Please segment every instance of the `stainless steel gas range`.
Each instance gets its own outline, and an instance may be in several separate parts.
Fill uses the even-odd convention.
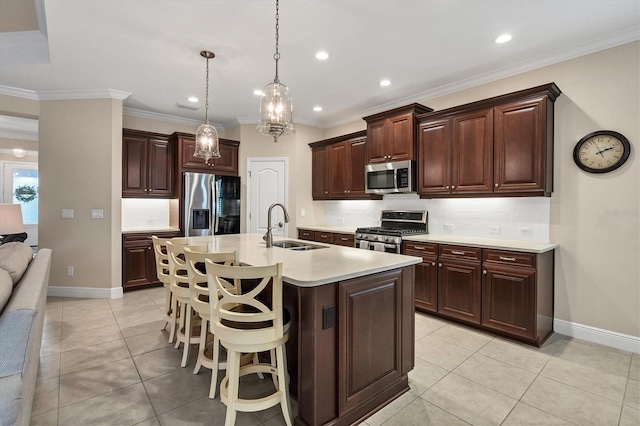
[[[402,238],[411,235],[428,234],[428,228],[427,224],[428,216],[427,211],[409,210],[383,210],[381,213],[381,227],[356,228],[355,237],[355,247],[358,248],[376,251],[381,251],[398,254],[402,252]]]

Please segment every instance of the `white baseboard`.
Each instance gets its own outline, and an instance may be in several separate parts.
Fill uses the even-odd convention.
[[[123,287],[109,288],[72,287],[58,286],[49,286],[48,288],[47,295],[53,297],[62,297],[85,298],[106,298],[108,299],[123,298]]]
[[[591,342],[604,345],[618,349],[636,353],[640,353],[640,337],[628,335],[607,330],[558,319],[554,319],[554,331],[560,334],[585,340]]]

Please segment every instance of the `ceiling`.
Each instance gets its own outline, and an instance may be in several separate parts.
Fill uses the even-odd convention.
[[[282,0],[280,6],[280,78],[294,98],[294,122],[325,128],[356,120],[370,114],[448,93],[546,65],[640,39],[640,0],[572,0],[440,1]],[[28,0],[35,3],[40,38],[46,39],[45,49],[34,41],[34,29],[0,25],[0,93],[14,92],[14,88],[28,90],[22,93],[40,100],[67,91],[115,90],[131,94],[123,101],[127,112],[197,122],[204,120],[205,62],[198,52],[209,49],[217,55],[210,63],[210,120],[222,127],[258,121],[258,99],[252,92],[271,82],[274,76],[275,0],[196,1],[158,0]],[[191,96],[200,97],[199,109],[191,110],[177,106]],[[511,33],[514,39],[505,45],[492,42],[501,33]],[[314,57],[318,50],[329,52],[329,59],[321,62]],[[377,84],[384,77],[392,82],[387,88]],[[14,8],[18,0],[2,1]],[[322,106],[322,112],[313,111],[314,106]]]

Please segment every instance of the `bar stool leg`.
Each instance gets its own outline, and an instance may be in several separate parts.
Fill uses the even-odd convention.
[[[225,426],[232,426],[235,424],[236,416],[235,403],[238,397],[239,377],[240,359],[241,353],[227,349],[227,369],[228,383],[227,406],[225,422]]]
[[[171,314],[171,292],[169,287],[166,287],[165,290],[165,310],[164,308],[166,320],[164,326],[162,329],[164,331],[169,323]]]
[[[180,331],[184,329],[185,325],[186,309],[186,304],[182,303],[180,303],[180,319],[178,325],[176,333],[180,333]],[[180,341],[178,337],[179,336],[176,336],[176,340],[174,348],[178,348],[181,342]]]
[[[204,356],[206,348],[206,344],[208,320],[202,318],[199,348],[198,355],[195,368],[194,369],[193,374],[198,374],[202,364],[201,360]]]
[[[178,310],[177,299],[171,293],[171,311],[173,315],[173,316],[170,320],[171,322],[170,333],[168,341],[171,345],[173,343],[175,338],[176,328],[178,320]]]
[[[286,350],[284,344],[275,349],[277,360],[278,381],[279,385],[278,388],[281,393],[281,406],[284,418],[287,426],[292,426],[292,413],[287,383],[288,381],[288,374],[286,364]]]
[[[183,349],[183,354],[182,358],[181,367],[186,367],[188,359],[189,352],[191,344],[192,326],[192,309],[190,304],[185,304],[185,316],[186,314],[185,323],[184,333],[185,339]]]
[[[214,400],[217,386],[217,380],[219,368],[219,361],[220,343],[218,339],[214,333],[213,350],[213,360],[212,375],[210,387],[209,398]],[[226,357],[229,358],[229,352]],[[228,358],[227,360],[227,369],[228,367]]]

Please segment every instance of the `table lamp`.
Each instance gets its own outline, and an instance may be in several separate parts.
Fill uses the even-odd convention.
[[[0,245],[4,235],[24,233],[24,228],[20,204],[0,204]]]

